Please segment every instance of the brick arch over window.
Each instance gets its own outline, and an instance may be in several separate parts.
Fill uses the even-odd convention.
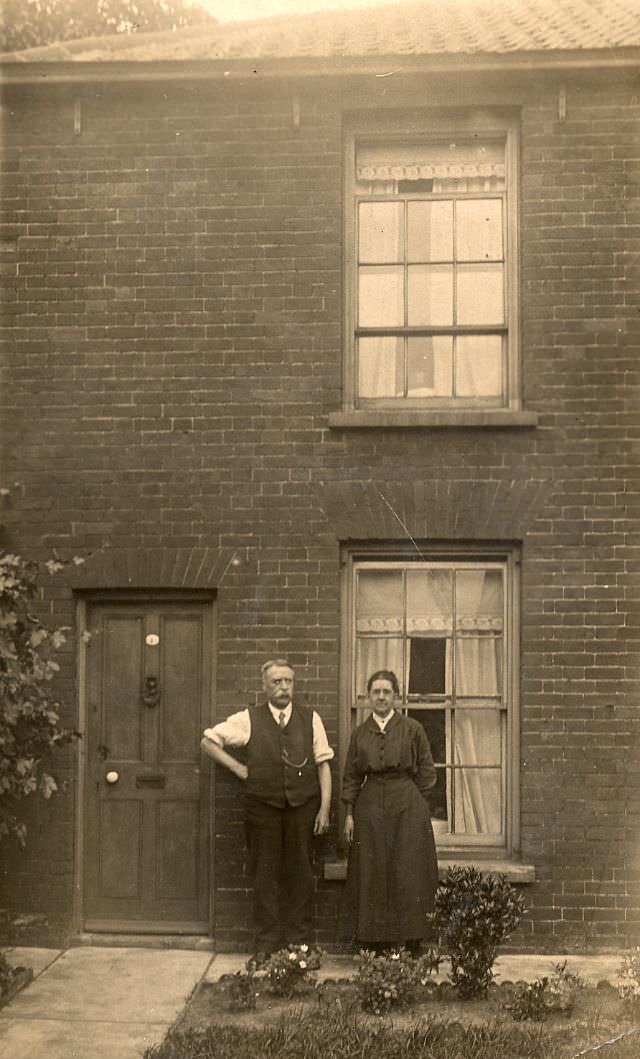
[[[117,589],[133,588],[140,589],[213,589],[218,587],[234,555],[233,549],[184,548],[105,549],[89,557],[84,564],[72,568],[71,585],[75,590],[112,588]]]
[[[540,480],[510,480],[490,482],[452,482],[444,480],[382,482],[358,481],[325,483],[319,501],[338,540],[397,539],[408,537],[425,540],[467,540],[524,539],[545,508],[552,489],[551,482]]]

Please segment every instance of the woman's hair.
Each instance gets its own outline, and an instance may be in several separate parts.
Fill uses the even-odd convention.
[[[383,679],[390,682],[396,695],[400,695],[399,683],[397,677],[393,671],[389,670],[379,670],[370,676],[366,684],[367,693],[369,693],[375,680]]]

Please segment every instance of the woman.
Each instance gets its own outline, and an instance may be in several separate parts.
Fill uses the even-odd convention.
[[[399,693],[398,679],[392,671],[382,670],[372,674],[367,683],[368,700],[373,713],[352,732],[344,773],[342,797],[346,807],[344,838],[350,850],[345,893],[346,933],[362,947],[379,950],[403,944],[418,953],[422,940],[431,935],[428,914],[432,912],[438,879],[437,862],[427,794],[436,782],[436,773],[427,736],[419,723],[397,712],[394,707]]]

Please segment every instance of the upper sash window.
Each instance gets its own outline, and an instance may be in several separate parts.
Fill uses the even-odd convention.
[[[509,408],[517,397],[514,204],[509,171],[513,151],[508,130],[483,135],[469,130],[453,135],[434,132],[391,140],[356,135],[352,141],[350,227],[353,254],[347,304],[351,349],[347,404],[353,407],[469,407]]]

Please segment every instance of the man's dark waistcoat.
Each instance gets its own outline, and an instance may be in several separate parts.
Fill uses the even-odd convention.
[[[282,808],[288,803],[293,806],[301,805],[319,793],[319,785],[313,753],[313,718],[311,710],[293,705],[289,722],[285,728],[281,729],[266,703],[250,708],[251,734],[247,749],[248,778],[246,788],[247,793],[271,805]]]

